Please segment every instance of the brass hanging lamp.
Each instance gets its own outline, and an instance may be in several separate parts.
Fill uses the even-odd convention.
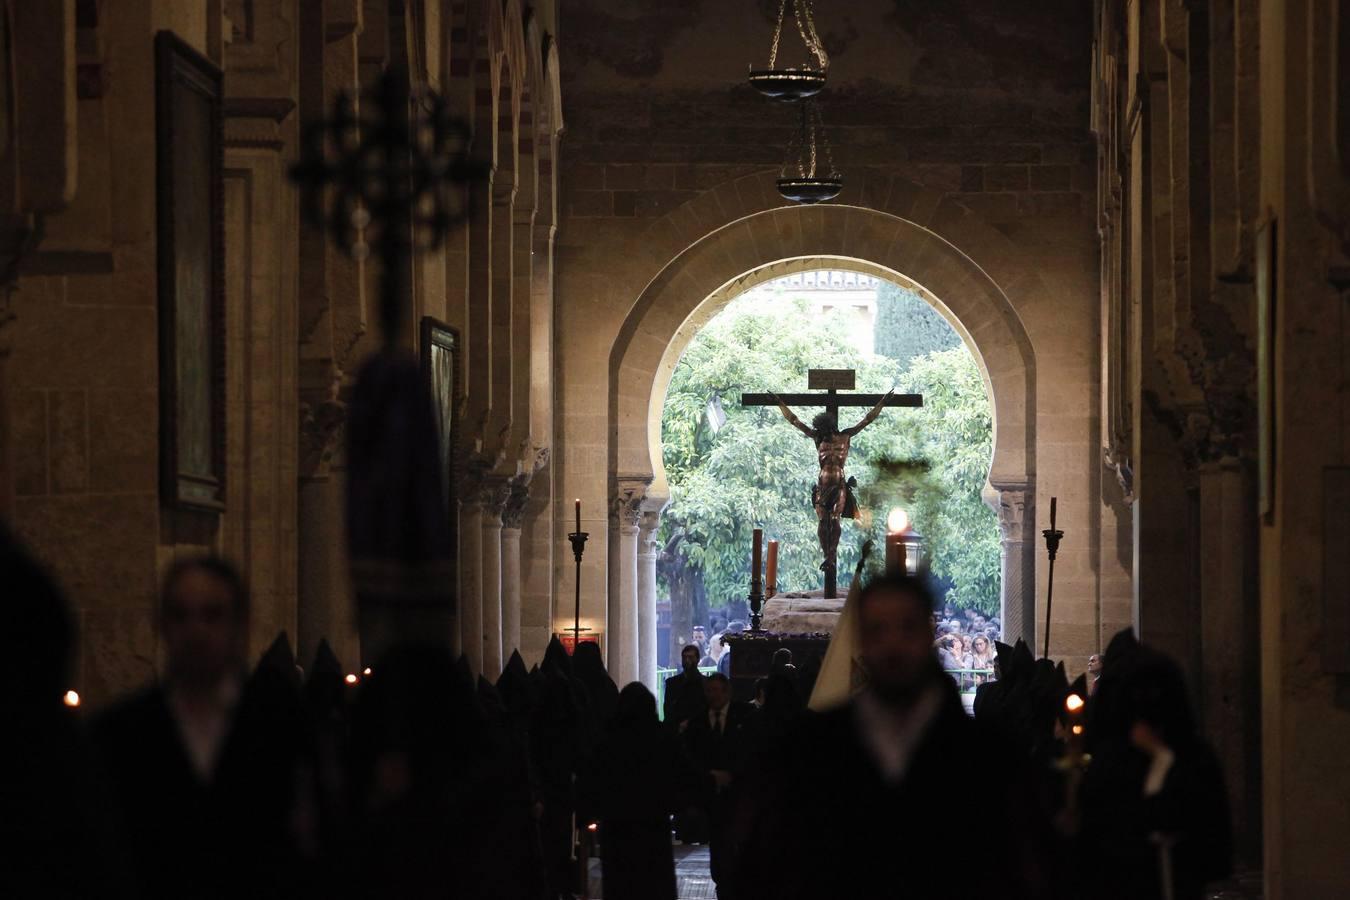
[[[798,101],[819,93],[826,81],[829,59],[815,28],[811,0],[780,0],[780,7],[771,45],[768,67],[763,69],[752,69],[749,74],[750,84],[767,97],[785,101]],[[777,63],[783,27],[789,1],[791,4],[798,31],[809,55],[813,61],[799,67],[778,67]]]
[[[834,166],[830,145],[825,137],[818,103],[813,98],[799,101],[799,128],[789,144],[786,158],[777,181],[778,192],[786,199],[803,204],[812,204],[831,200],[842,191],[843,179]]]

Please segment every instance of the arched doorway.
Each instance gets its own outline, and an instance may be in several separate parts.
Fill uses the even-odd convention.
[[[919,291],[951,322],[978,361],[994,408],[994,444],[989,476],[989,500],[998,510],[1002,536],[1002,602],[1005,639],[1034,636],[1035,594],[1033,516],[1028,514],[1035,482],[1036,368],[1031,342],[1008,297],[993,279],[952,243],[914,221],[874,209],[829,205],[776,208],[750,214],[712,231],[678,252],[640,292],[623,323],[609,359],[610,475],[618,509],[618,529],[610,537],[609,605],[610,663],[618,679],[655,682],[655,531],[669,494],[660,452],[660,409],[673,367],[697,329],[744,288],[787,272],[825,265],[878,274]]]
[[[748,622],[749,545],[755,527],[774,545],[778,594],[821,588],[818,523],[810,502],[819,469],[815,447],[774,409],[742,406],[743,392],[802,390],[812,367],[853,370],[857,391],[881,393],[892,389],[925,395],[923,408],[887,410],[854,439],[847,470],[857,479],[857,512],[844,526],[839,548],[840,591],[846,590],[864,540],[883,544],[888,510],[902,506],[928,545],[935,588],[959,628],[972,638],[999,638],[999,528],[988,503],[987,475],[992,447],[992,404],[979,365],[959,334],[929,300],[913,288],[848,261],[804,259],[766,268],[729,286],[730,302],[700,328],[673,369],[662,401],[661,452],[670,491],[658,533],[658,665],[671,669],[685,644],[699,643],[712,666],[721,657],[723,630],[738,631]],[[975,676],[964,672],[953,677],[973,692]],[[866,410],[852,409],[840,425],[854,425]],[[795,410],[806,422],[817,411],[808,406]]]

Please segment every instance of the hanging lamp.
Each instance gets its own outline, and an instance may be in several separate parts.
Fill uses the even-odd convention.
[[[843,186],[842,178],[834,167],[830,146],[824,135],[819,107],[815,100],[807,99],[799,103],[800,118],[798,130],[789,144],[786,159],[777,180],[778,191],[785,199],[804,204],[812,204],[831,200],[839,194]]]
[[[780,7],[770,50],[768,67],[764,69],[752,69],[749,74],[749,83],[767,97],[787,101],[801,100],[816,94],[825,86],[829,58],[816,31],[810,0],[780,0]],[[792,3],[793,13],[800,36],[815,64],[798,67],[777,67],[777,59],[788,1]]]

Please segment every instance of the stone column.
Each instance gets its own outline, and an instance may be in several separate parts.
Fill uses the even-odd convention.
[[[1035,609],[1036,605],[1035,568],[1036,543],[1032,523],[1034,519],[1034,495],[1026,485],[998,487],[999,500],[998,515],[1001,537],[1001,597],[1002,641],[1013,644],[1019,638],[1027,641],[1036,653]]]
[[[301,403],[300,432],[300,477],[298,482],[297,541],[297,654],[300,664],[308,670],[320,641],[326,639],[339,660],[352,671],[361,661],[349,565],[346,552],[344,466],[343,456],[345,407],[334,398]]]
[[[659,511],[643,511],[639,532],[637,562],[637,577],[638,679],[655,694],[657,689],[657,589],[656,566],[658,554],[656,535],[659,524]]]
[[[484,589],[482,573],[483,509],[478,491],[468,492],[461,508],[460,523],[460,583],[461,591],[459,620],[462,650],[468,661],[470,669],[475,675],[483,671],[483,603]]]
[[[638,642],[638,543],[640,518],[641,488],[622,487],[613,504],[613,518],[617,525],[611,538],[608,625],[608,666],[610,675],[618,686],[622,687],[639,679]]]
[[[501,607],[502,611],[501,652],[503,663],[509,658],[512,652],[520,649],[521,637],[522,576],[521,557],[522,524],[529,491],[524,484],[513,484],[502,514],[501,549]]]
[[[505,485],[495,485],[485,490],[481,502],[481,610],[481,673],[494,683],[502,670],[502,515],[507,492]]]
[[[1261,822],[1260,689],[1258,668],[1253,661],[1259,659],[1260,610],[1255,486],[1250,464],[1231,457],[1218,462],[1206,463],[1199,468],[1200,544],[1198,555],[1200,574],[1200,658],[1201,716],[1206,737],[1219,755],[1228,789],[1236,849],[1240,859],[1259,859]]]

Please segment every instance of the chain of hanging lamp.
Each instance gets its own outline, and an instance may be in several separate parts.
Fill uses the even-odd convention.
[[[794,17],[802,40],[808,52],[816,59],[819,69],[823,72],[828,69],[829,59],[815,27],[811,0],[792,0]],[[771,45],[768,66],[770,70],[775,69],[788,0],[781,0],[779,13]]]
[[[778,58],[789,0],[780,0],[780,6],[771,44],[768,65],[765,69],[751,70],[749,80],[752,86],[767,97],[785,101],[797,101],[818,93],[826,82],[829,59],[815,26],[811,0],[792,0],[792,9],[798,32],[809,56],[814,59],[814,66],[809,62],[799,67],[778,68]]]
[[[819,106],[813,98],[799,101],[799,127],[789,143],[785,160],[777,184],[780,194],[786,198],[800,203],[814,203],[832,199],[842,190],[842,180],[835,168],[831,148],[825,136]]]

